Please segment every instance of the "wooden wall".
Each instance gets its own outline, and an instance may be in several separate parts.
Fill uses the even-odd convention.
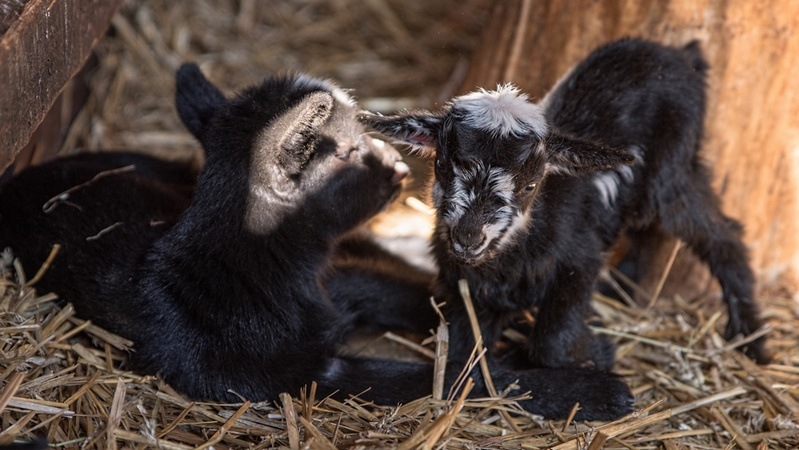
[[[0,174],[12,163],[21,149],[29,143],[32,135],[42,122],[68,81],[84,64],[94,46],[108,28],[111,18],[121,4],[123,0],[26,0],[21,11],[16,10],[2,19],[3,28],[8,28],[0,36]]]

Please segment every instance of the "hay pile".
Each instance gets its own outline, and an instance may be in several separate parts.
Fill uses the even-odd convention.
[[[771,347],[775,354],[775,363],[759,368],[732,348],[739,344],[725,343],[716,331],[721,313],[708,309],[708,301],[659,300],[657,310],[626,306],[599,296],[596,305],[607,327],[597,330],[617,337],[619,352],[618,370],[635,390],[637,412],[613,423],[577,423],[544,421],[520,411],[512,401],[527,392],[505,391],[504,398],[463,399],[469,383],[442,400],[426,398],[395,408],[379,407],[354,398],[344,403],[316,397],[312,389],[293,398],[285,394],[279,402],[225,404],[190,402],[154,377],[143,377],[120,368],[128,342],[74,316],[72,306],[57,307],[54,294],[40,295],[35,292],[35,278],[29,282],[8,253],[4,254],[0,285],[0,380],[0,416],[2,420],[1,444],[20,437],[45,436],[60,447],[111,448],[119,445],[140,448],[313,448],[481,448],[514,449],[551,448],[567,449],[594,448],[794,448],[799,445],[799,356],[797,350],[799,315],[794,299],[774,293],[768,296],[766,316],[773,325]],[[420,354],[435,355],[435,348],[430,346]]]
[[[22,274],[10,254],[3,254],[0,283],[0,445],[16,438],[45,436],[59,447],[74,448],[308,448],[620,448],[796,448],[799,442],[799,307],[792,294],[775,289],[761,291],[775,361],[770,366],[756,367],[717,334],[726,318],[717,298],[659,298],[651,309],[597,297],[597,307],[606,327],[597,331],[612,335],[619,345],[617,369],[636,392],[636,414],[613,423],[547,422],[518,411],[512,401],[525,392],[509,391],[504,398],[464,400],[462,391],[453,392],[449,401],[424,398],[398,408],[377,407],[356,399],[342,403],[315,397],[313,390],[284,397],[277,403],[214,404],[188,401],[156,379],[124,371],[124,350],[130,343],[75,317],[71,306],[58,307],[55,295],[35,291],[36,274]],[[335,79],[351,89],[367,108],[389,110],[404,107],[429,107],[454,93],[488,8],[486,0],[428,1],[372,0],[357,2],[311,0],[258,2],[254,0],[177,2],[163,1],[129,1],[113,23],[113,33],[98,46],[98,62],[91,75],[92,94],[69,133],[63,149],[145,148],[168,158],[198,158],[199,148],[179,123],[173,104],[173,71],[183,60],[197,60],[212,80],[231,90],[276,72],[303,71]],[[399,216],[382,217],[380,232],[424,237],[430,219],[410,208],[401,208],[402,224],[416,224],[409,230],[390,226]],[[427,358],[436,353],[434,340],[422,350],[410,343],[409,348]]]

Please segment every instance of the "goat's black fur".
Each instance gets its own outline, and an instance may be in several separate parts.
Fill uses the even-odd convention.
[[[380,132],[436,155],[433,200],[438,212],[432,247],[441,269],[434,292],[450,306],[445,313],[451,322],[451,347],[456,354],[466,354],[473,344],[467,317],[458,299],[457,280],[468,280],[482,324],[486,344],[493,343],[503,325],[525,307],[538,309],[529,344],[529,357],[534,364],[549,367],[592,366],[605,369],[612,367],[615,349],[604,337],[594,335],[587,325],[591,296],[604,254],[624,230],[639,233],[656,230],[681,239],[707,264],[721,285],[729,316],[725,337],[751,334],[761,326],[753,295],[753,278],[738,222],[723,215],[710,185],[711,176],[699,157],[705,109],[705,63],[696,42],[677,49],[642,40],[623,39],[598,48],[563,78],[538,106],[527,102],[525,96],[508,86],[458,97],[441,113],[420,112],[390,117],[363,114],[360,119]],[[743,348],[758,363],[769,360],[761,337]]]
[[[358,395],[385,405],[407,402],[430,393],[433,378],[432,365],[337,356],[337,349],[347,328],[365,321],[363,315],[412,314],[401,302],[406,298],[385,291],[387,305],[371,305],[359,284],[382,279],[399,262],[381,258],[381,268],[369,273],[356,260],[371,244],[354,241],[341,244],[340,257],[331,264],[331,250],[342,236],[381,210],[395,195],[408,168],[399,162],[399,153],[366,136],[351,99],[331,83],[302,76],[270,79],[229,101],[192,64],[181,67],[177,77],[177,108],[187,128],[201,141],[206,153],[206,163],[199,175],[185,168],[138,155],[81,155],[30,168],[0,188],[0,246],[15,248],[28,272],[35,270],[56,242],[64,246],[38,287],[56,292],[74,304],[78,315],[134,341],[129,362],[135,371],[160,374],[168,383],[191,398],[230,401],[275,399],[280,392],[297,393],[301,386],[317,380],[320,395]],[[613,375],[577,369],[544,369],[524,371],[495,370],[493,379],[501,390],[515,382],[534,396],[521,404],[531,412],[554,418],[567,416],[575,401],[582,406],[577,419],[610,419],[629,411],[631,398],[628,387]],[[41,206],[58,194],[82,184],[45,213]],[[462,367],[453,362],[446,372],[450,386]],[[134,163],[135,170],[110,174],[106,171]],[[474,395],[486,394],[479,371]],[[406,285],[417,296],[423,278]],[[389,317],[385,326],[406,326]],[[107,175],[85,183],[104,171]],[[329,299],[339,300],[339,309]]]

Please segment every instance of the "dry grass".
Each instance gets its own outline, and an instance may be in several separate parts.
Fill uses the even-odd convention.
[[[156,378],[129,373],[120,368],[128,342],[75,317],[71,306],[57,307],[54,294],[41,296],[5,258],[0,285],[0,344],[2,389],[0,393],[1,443],[16,437],[43,436],[62,447],[106,448],[119,446],[168,448],[274,448],[495,448],[500,449],[565,448],[792,448],[799,445],[799,358],[796,347],[799,316],[795,300],[775,294],[768,296],[766,316],[772,324],[770,345],[776,356],[774,364],[758,367],[736,351],[716,333],[720,312],[710,314],[708,302],[662,301],[658,311],[626,306],[605,298],[597,298],[597,307],[608,328],[597,330],[619,337],[618,370],[635,390],[637,412],[613,423],[578,423],[544,421],[519,411],[513,400],[525,392],[501,392],[497,398],[465,399],[468,383],[439,401],[429,397],[395,408],[379,407],[354,398],[346,402],[315,398],[313,390],[296,398],[284,395],[279,403],[215,404],[188,401]]]
[[[593,424],[543,421],[519,412],[512,402],[519,391],[499,393],[506,398],[464,399],[469,384],[442,400],[424,398],[398,408],[377,407],[354,398],[344,403],[316,398],[312,391],[294,398],[284,395],[279,403],[214,404],[188,401],[154,377],[143,377],[121,369],[128,342],[77,318],[69,305],[58,307],[55,296],[40,292],[5,258],[0,283],[0,444],[17,437],[45,436],[59,447],[116,448],[275,448],[591,448],[796,448],[799,444],[799,306],[791,294],[774,289],[761,292],[775,361],[758,368],[717,335],[725,318],[717,298],[661,298],[653,308],[597,298],[597,308],[607,327],[597,331],[613,335],[619,345],[618,370],[635,391],[637,413],[616,422]],[[356,3],[342,0],[177,2],[165,1],[130,1],[113,22],[114,34],[100,43],[98,64],[91,77],[92,95],[66,138],[65,149],[147,148],[171,158],[196,158],[199,149],[180,124],[173,108],[173,70],[184,60],[197,60],[211,79],[229,90],[251,83],[270,73],[299,70],[336,79],[371,108],[428,107],[454,92],[485,14],[486,0],[439,1],[370,0]],[[405,209],[402,224],[415,224],[410,231],[391,227],[397,216],[382,219],[382,232],[424,236],[425,216]],[[436,355],[436,340],[432,338],[426,354]],[[441,327],[437,345],[446,343]]]

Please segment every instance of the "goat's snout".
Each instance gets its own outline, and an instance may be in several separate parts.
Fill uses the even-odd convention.
[[[468,229],[464,230],[455,228],[451,230],[451,236],[452,250],[456,257],[466,263],[472,264],[476,263],[478,257],[480,256],[481,250],[486,239],[486,235],[482,230],[476,229]]]

